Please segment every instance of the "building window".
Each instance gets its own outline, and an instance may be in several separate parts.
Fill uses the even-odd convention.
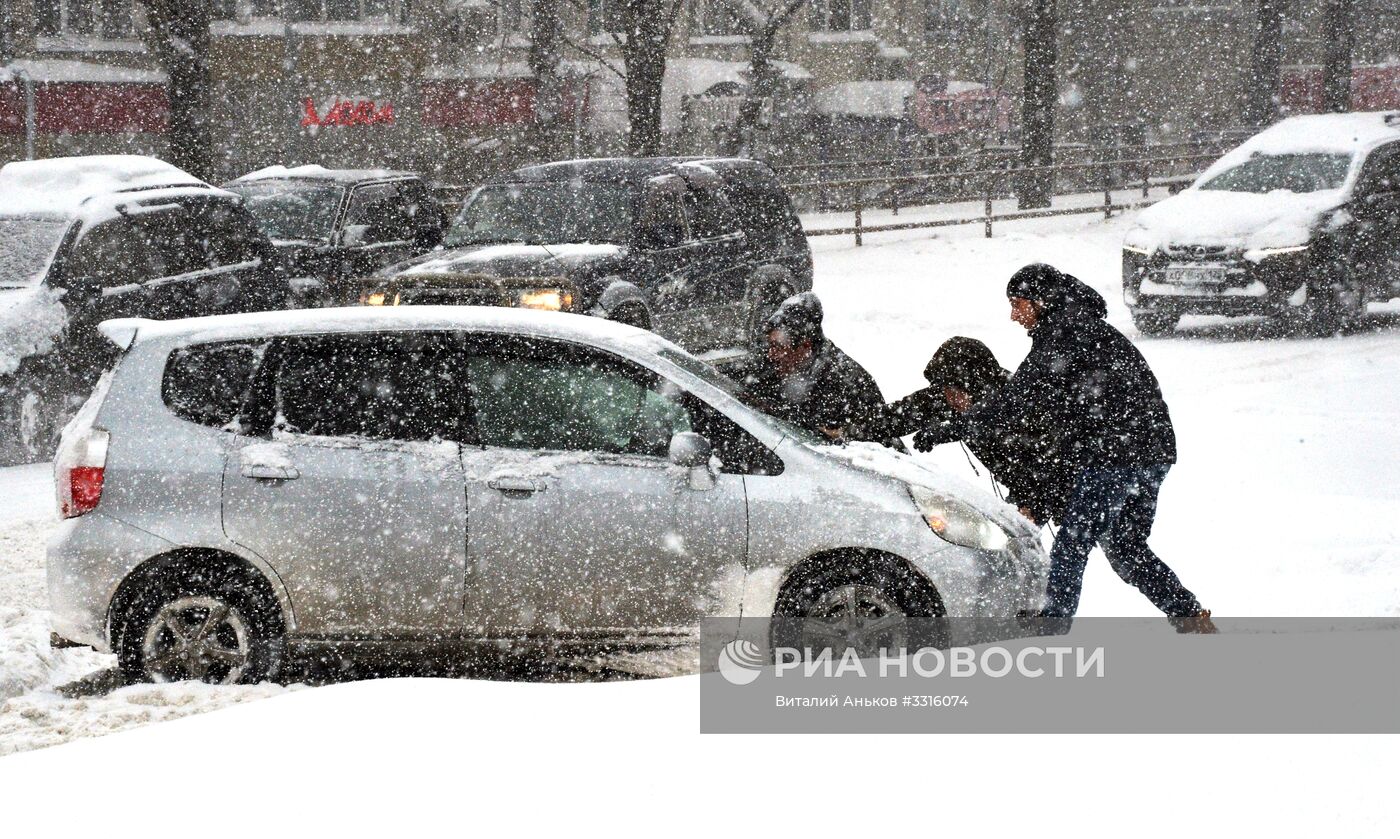
[[[288,0],[288,6],[299,6],[298,12],[294,15],[298,20],[309,21],[347,21],[392,22],[401,23],[406,21],[407,0]]]
[[[244,21],[254,18],[275,18],[280,15],[283,0],[215,0],[213,7],[213,16],[215,20],[223,20]]]
[[[588,0],[588,6],[589,30],[591,34],[614,33],[624,32],[626,28],[626,14],[627,0]]]
[[[931,33],[951,33],[962,29],[969,16],[969,12],[967,0],[926,0],[926,7],[925,30]]]
[[[714,36],[741,35],[750,34],[740,0],[694,0],[692,7],[695,34]]]
[[[37,34],[44,37],[80,37],[107,40],[131,39],[135,37],[132,4],[131,0],[36,0],[35,9],[37,24]]]
[[[814,0],[812,8],[813,29],[836,32],[867,30],[871,28],[871,0]]]

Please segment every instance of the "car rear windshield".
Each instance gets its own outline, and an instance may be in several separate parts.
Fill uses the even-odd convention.
[[[66,219],[22,217],[0,217],[0,287],[12,288],[36,285],[43,280],[70,224]]]
[[[1334,153],[1301,153],[1297,154],[1259,154],[1242,163],[1215,176],[1203,184],[1200,189],[1264,194],[1277,190],[1306,193],[1340,188],[1345,180],[1351,163],[1351,155]]]
[[[479,244],[506,243],[547,244],[556,243],[625,243],[630,236],[637,190],[628,184],[574,180],[568,181],[484,186],[475,192],[456,219],[445,240],[446,245],[455,247]]]
[[[270,180],[246,184],[233,184],[227,188],[243,196],[247,208],[265,234],[273,240],[328,241],[332,233],[336,213],[345,191],[341,186],[293,181]]]

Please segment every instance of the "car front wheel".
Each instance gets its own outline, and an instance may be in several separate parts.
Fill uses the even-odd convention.
[[[1132,318],[1134,325],[1141,334],[1153,336],[1168,334],[1175,330],[1180,316],[1150,312],[1132,311]]]
[[[861,659],[926,647],[947,647],[942,605],[907,569],[884,563],[843,564],[827,568],[798,585],[788,587],[780,597],[774,613],[772,629],[772,647],[800,650],[803,657],[817,656],[827,649],[836,660],[853,650]]]

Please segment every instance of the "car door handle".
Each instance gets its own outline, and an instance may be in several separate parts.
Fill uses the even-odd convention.
[[[298,479],[300,475],[299,470],[292,466],[280,466],[261,464],[245,464],[241,464],[241,474],[249,478],[263,480],[276,480],[281,481]]]
[[[505,476],[489,479],[486,485],[507,495],[518,494],[530,494],[545,491],[547,485],[543,480],[519,476]]]

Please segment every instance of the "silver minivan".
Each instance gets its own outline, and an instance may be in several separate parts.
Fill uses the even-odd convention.
[[[938,616],[1005,618],[1040,606],[1048,564],[1034,527],[993,497],[876,444],[833,445],[747,406],[730,380],[668,341],[640,329],[585,316],[475,306],[286,311],[168,321],[114,320],[99,328],[123,353],[66,430],[54,465],[62,526],[50,545],[47,578],[55,630],[60,637],[116,654],[129,679],[234,682],[275,678],[287,654],[306,646],[417,647],[673,645],[693,642],[702,617],[790,615],[823,621]]]

